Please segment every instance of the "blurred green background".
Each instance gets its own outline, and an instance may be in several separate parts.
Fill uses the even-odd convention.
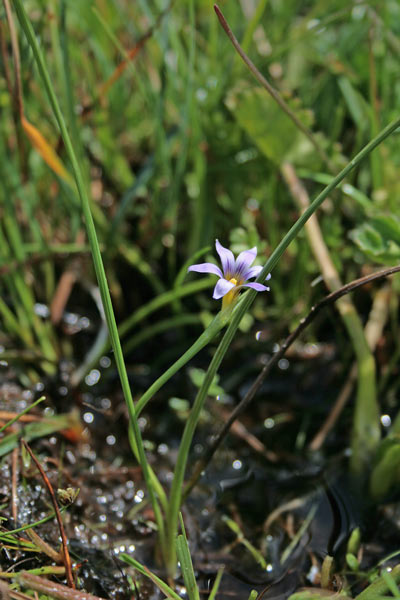
[[[118,321],[122,324],[123,340],[130,348],[168,328],[181,326],[198,333],[218,307],[210,294],[212,282],[185,273],[188,263],[214,256],[215,237],[236,252],[257,244],[261,264],[299,215],[282,174],[282,163],[290,160],[313,199],[332,174],[306,138],[258,84],[236,54],[218,22],[211,1],[182,2],[105,0],[79,2],[63,0],[45,2],[28,0],[24,4],[44,52],[61,106],[83,167]],[[62,357],[86,356],[88,349],[59,329],[84,328],[85,323],[65,323],[65,309],[100,319],[96,306],[96,292],[79,203],[70,175],[68,161],[30,50],[14,16],[20,63],[16,62],[4,6],[1,10],[2,66],[0,80],[1,223],[0,228],[0,342],[15,365],[29,363],[29,369],[19,373],[28,380],[43,370],[51,374]],[[302,122],[310,128],[337,171],[399,111],[400,4],[394,0],[369,1],[225,0],[219,4],[236,36],[254,62]],[[319,211],[319,221],[330,255],[344,283],[369,271],[369,265],[394,264],[400,260],[400,228],[398,216],[400,150],[396,133],[374,152]],[[304,233],[293,242],[274,272],[272,294],[258,297],[253,313],[258,320],[275,322],[278,334],[296,322],[325,291],[323,284],[311,285],[320,272]],[[21,119],[16,83],[19,69],[23,102]],[[104,331],[96,349],[104,347]],[[398,322],[393,318],[395,341]]]

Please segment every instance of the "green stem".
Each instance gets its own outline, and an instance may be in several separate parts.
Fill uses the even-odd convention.
[[[124,344],[123,349],[125,355],[145,342],[159,334],[169,330],[177,330],[188,325],[199,325],[199,318],[198,314],[184,314],[158,321],[153,325],[146,328],[131,338]]]
[[[183,483],[189,450],[200,413],[205,401],[210,386],[244,315],[248,310],[256,297],[257,291],[249,290],[244,296],[237,308],[233,313],[232,318],[210,364],[202,385],[197,395],[192,409],[187,421],[179,449],[175,471],[170,494],[167,528],[168,566],[170,574],[174,574],[176,568],[175,539],[177,534],[179,509],[181,504],[183,491]],[[283,238],[270,256],[256,281],[263,283],[266,277],[273,269],[286,249],[302,228],[306,222],[341,181],[366,157],[381,143],[400,126],[400,117],[391,123],[363,148],[313,201]]]
[[[380,439],[380,432],[379,409],[376,396],[376,370],[374,357],[368,345],[361,320],[352,303],[346,305],[347,311],[341,310],[341,316],[351,340],[356,355],[358,371],[358,384],[353,423],[353,430],[351,447],[350,470],[356,477],[359,483],[372,459]]]
[[[119,326],[119,333],[122,338],[135,325],[155,311],[170,303],[174,300],[206,289],[215,285],[215,277],[210,277],[183,285],[179,288],[168,291],[161,294],[136,311]]]
[[[182,286],[178,289],[174,289],[170,291],[161,294],[146,304],[142,306],[129,317],[121,323],[118,329],[118,333],[120,338],[127,334],[134,326],[157,310],[173,302],[175,299],[201,291],[215,285],[215,278],[210,277],[205,279],[192,282]],[[81,378],[94,367],[98,362],[101,356],[107,352],[109,348],[109,342],[107,339],[104,344],[99,345],[97,352],[93,354],[90,361],[85,362],[85,371],[80,373]]]
[[[389,591],[389,587],[387,582],[384,577],[381,576],[370,585],[362,592],[356,596],[355,600],[378,600],[384,594]],[[397,583],[400,582],[400,565],[398,565],[392,569],[390,573],[391,578]]]
[[[219,312],[210,324],[188,350],[151,385],[136,404],[136,413],[138,416],[148,402],[161,387],[193,357],[211,341],[212,341],[217,334],[227,323],[231,315],[231,309]]]
[[[133,401],[122,351],[105,272],[95,228],[90,208],[90,203],[79,164],[66,125],[65,121],[52,85],[44,58],[39,46],[33,29],[25,11],[22,0],[13,0],[19,21],[32,50],[54,114],[58,124],[72,167],[85,221],[88,238],[92,254],[96,275],[98,282],[118,371],[134,434],[136,444],[138,449],[139,459],[156,519],[162,549],[165,554],[165,531],[161,511],[152,485],[140,430],[137,420]]]

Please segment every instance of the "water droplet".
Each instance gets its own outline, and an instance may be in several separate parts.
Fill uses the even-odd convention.
[[[206,99],[208,94],[206,90],[203,88],[199,88],[196,92],[196,97],[199,102],[204,102]]]
[[[391,424],[392,423],[391,418],[388,414],[383,414],[380,419],[383,426],[385,427],[389,427]]]
[[[267,429],[271,429],[275,426],[275,422],[273,418],[266,418],[264,421],[264,427]]]
[[[96,369],[92,369],[89,374],[85,377],[85,383],[90,386],[92,386],[96,384],[99,380],[101,376],[100,370]]]
[[[76,464],[76,458],[72,451],[71,450],[67,450],[65,454],[66,458],[68,459],[69,463],[73,465]]]
[[[90,325],[90,319],[87,317],[81,317],[78,322],[78,327],[79,325],[80,329],[87,329]]]
[[[102,356],[99,362],[101,367],[104,368],[108,368],[111,364],[111,359],[107,356]]]
[[[79,318],[77,314],[73,313],[65,312],[63,316],[63,321],[67,324],[72,326],[77,324]]]
[[[83,418],[84,422],[89,424],[93,422],[94,418],[94,416],[92,412],[85,412],[83,416]]]
[[[111,446],[116,444],[116,438],[115,436],[111,434],[106,437],[106,443]]]
[[[175,239],[174,235],[171,233],[167,233],[162,236],[162,243],[165,247],[170,248],[174,245]]]
[[[249,210],[253,210],[254,211],[259,209],[259,201],[255,198],[252,197],[247,200],[246,205]]]
[[[110,408],[111,406],[111,400],[108,398],[102,398],[100,401],[101,408],[106,410]]]
[[[168,453],[169,449],[168,445],[164,443],[160,443],[157,449],[159,454],[164,455],[165,455]]]
[[[317,580],[316,581],[316,577],[319,575],[319,569],[316,565],[312,565],[306,577],[311,583],[315,584]]]
[[[147,424],[147,419],[144,417],[139,417],[138,422],[139,427],[141,431],[145,431],[144,430]]]
[[[48,306],[44,304],[40,303],[35,303],[34,308],[34,310],[35,314],[43,318],[48,318],[50,314],[50,312]]]
[[[138,503],[142,502],[143,498],[144,498],[144,494],[143,490],[139,489],[136,493],[134,499],[135,503]]]
[[[314,28],[318,26],[320,22],[320,20],[316,18],[308,21],[307,25],[307,29],[309,30]]]
[[[238,470],[240,470],[242,467],[242,462],[238,459],[237,459],[233,461],[232,465],[233,469]]]

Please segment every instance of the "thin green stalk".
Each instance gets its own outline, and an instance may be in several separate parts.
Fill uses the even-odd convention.
[[[173,289],[167,292],[161,294],[137,310],[118,327],[118,333],[120,338],[127,334],[136,324],[149,316],[154,312],[162,307],[171,303],[178,298],[193,294],[196,292],[201,291],[215,285],[212,277],[201,280],[194,281],[182,286],[178,289]],[[97,364],[101,356],[109,350],[109,342],[107,339],[106,342],[98,347],[97,352],[93,354],[90,361],[86,361],[85,366],[85,371],[80,373],[81,378]]]
[[[375,452],[380,439],[379,407],[376,392],[376,369],[374,357],[366,339],[361,320],[352,303],[347,303],[341,310],[341,316],[352,342],[353,348],[356,355],[358,370],[358,378],[357,395],[353,420],[353,432],[351,438],[351,444],[352,452],[350,460],[350,470],[360,483]]]
[[[375,360],[367,342],[361,320],[349,296],[338,298],[337,307],[352,343],[357,360],[358,376],[357,397],[355,407],[355,415],[353,423],[352,448],[352,454],[350,464],[351,470],[359,483],[367,465],[373,456],[380,438],[379,409],[376,396],[376,377]],[[317,217],[314,215],[306,225],[306,232],[311,249],[319,265],[327,287],[332,292],[338,290],[343,286],[325,243],[319,226]],[[309,205],[308,195],[298,179],[295,169],[290,163],[284,163],[281,168],[282,175],[288,185],[294,200],[299,209],[302,210]]]
[[[197,280],[182,286],[178,289],[173,289],[160,295],[138,309],[119,326],[119,334],[122,338],[132,327],[155,311],[161,308],[176,299],[184,297],[206,289],[215,285],[215,278],[209,277],[202,280]]]
[[[189,266],[197,262],[200,257],[201,257],[211,250],[211,247],[208,245],[198,250],[190,256],[182,266],[179,271],[174,281],[173,288],[177,289],[181,287],[186,276],[187,275]]]
[[[131,338],[124,344],[123,349],[125,355],[145,342],[159,334],[169,330],[176,330],[181,327],[184,327],[188,325],[199,325],[199,318],[198,314],[184,314],[186,313],[175,316],[177,317],[170,317],[164,320],[157,321],[154,325],[148,327]]]
[[[165,554],[165,537],[164,522],[151,480],[140,430],[138,423],[122,351],[105,272],[90,207],[90,203],[79,164],[54,89],[52,85],[43,55],[37,41],[31,24],[27,17],[22,0],[13,0],[13,4],[16,10],[20,24],[30,45],[59,128],[71,163],[86,225],[87,233],[108,327],[123,392],[138,449],[140,463],[146,483],[149,495],[154,512],[162,549]]]
[[[279,106],[293,122],[296,126],[309,140],[323,161],[328,167],[330,171],[335,172],[335,166],[311,130],[306,126],[302,122],[280,94],[278,90],[273,87],[266,78],[256,67],[242,48],[239,43],[218,6],[215,3],[214,9],[221,25],[235,49],[254,77],[260,84],[271,96]]]
[[[180,122],[180,150],[177,158],[175,170],[172,179],[167,202],[169,206],[166,213],[166,218],[171,224],[170,230],[176,238],[176,236],[179,194],[186,166],[191,138],[191,133],[189,128],[192,111],[193,99],[194,99],[193,90],[196,40],[194,1],[189,0],[189,15],[190,32],[187,37],[189,41],[189,49],[187,69],[187,80],[185,84],[186,97],[182,110]],[[169,267],[171,274],[175,272],[176,266],[176,254],[177,246],[176,243],[172,245],[168,254]],[[171,35],[175,36],[175,27],[173,24],[171,30]],[[185,53],[181,52],[177,55],[181,56]]]
[[[163,580],[158,577],[128,554],[121,554],[119,557],[122,561],[132,566],[143,575],[147,577],[163,592],[165,596],[171,600],[181,600],[181,596],[180,596],[169,586]]]
[[[223,575],[224,569],[222,566],[218,571],[215,580],[208,598],[210,599],[208,600],[215,600],[219,587],[221,580]]]
[[[14,315],[2,298],[0,296],[0,315],[2,316],[5,329],[10,332],[13,332],[20,337],[23,342],[30,348],[34,348],[35,344],[32,338],[31,338],[29,330],[28,330],[21,325],[19,321]]]
[[[1,433],[6,429],[12,425],[33,408],[46,399],[46,397],[42,396],[30,405],[24,409],[21,413],[18,414],[7,422],[1,427],[0,428],[0,433]]]
[[[372,24],[369,31],[368,42],[369,72],[369,98],[371,107],[370,114],[370,127],[371,135],[374,136],[379,132],[380,126],[379,104],[377,84],[377,72],[374,53],[375,35],[375,28]],[[379,190],[383,184],[383,168],[382,159],[379,152],[374,155],[371,155],[371,171],[373,187],[374,191]]]
[[[378,600],[384,594],[389,591],[389,587],[387,582],[383,576],[381,576],[371,584],[364,590],[356,596],[355,600]],[[396,583],[400,583],[400,565],[397,565],[391,570],[390,574],[392,578]]]
[[[149,467],[149,472],[153,487],[160,503],[165,515],[167,513],[168,505],[168,501],[167,496],[165,491],[153,470],[150,464]],[[136,444],[133,430],[131,425],[129,425],[128,430],[128,436],[131,449],[138,461],[138,449]]]
[[[178,559],[180,563],[181,571],[189,600],[200,600],[200,596],[192,561],[182,515],[180,513],[180,522],[182,534],[178,535],[176,542],[176,547]]]
[[[149,387],[136,404],[136,413],[138,416],[149,401],[160,388],[192,358],[203,348],[214,339],[217,334],[227,323],[231,315],[231,311],[220,311],[209,325],[189,349],[170,367]]]
[[[168,567],[171,574],[175,572],[176,558],[174,545],[178,526],[178,516],[182,499],[184,476],[189,452],[194,432],[210,386],[244,315],[248,310],[256,297],[257,291],[249,290],[244,296],[242,302],[233,313],[232,318],[210,364],[202,385],[197,395],[185,427],[179,449],[170,495],[167,525],[167,546],[169,550],[169,562]],[[303,227],[305,223],[343,179],[356,167],[380,144],[392,133],[400,127],[400,116],[385,128],[359,152],[315,199],[294,224],[274,250],[265,264],[257,280],[262,283],[275,266],[284,252]]]

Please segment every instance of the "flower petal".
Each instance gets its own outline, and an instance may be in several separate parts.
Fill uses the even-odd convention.
[[[239,254],[236,260],[235,269],[235,273],[240,277],[238,278],[243,278],[244,274],[249,268],[254,261],[257,255],[257,248],[253,247],[252,249],[246,250]]]
[[[254,277],[257,278],[260,273],[263,267],[261,266],[256,266],[250,268],[242,274],[245,281]]]
[[[215,299],[219,299],[226,295],[229,291],[236,287],[232,282],[228,281],[225,279],[221,278],[217,283],[214,289],[213,298]]]
[[[259,283],[254,282],[251,283],[244,284],[236,287],[239,287],[237,288],[248,287],[254,289],[257,291],[261,292],[264,291],[270,291],[270,288]]]
[[[217,239],[216,242],[216,249],[220,257],[223,270],[224,276],[230,278],[234,275],[235,261],[234,256],[232,252],[228,249],[224,248]]]
[[[221,278],[223,277],[223,275],[219,267],[218,267],[212,263],[203,263],[199,264],[191,265],[188,269],[188,271],[193,271],[203,273],[209,273],[214,274]]]

